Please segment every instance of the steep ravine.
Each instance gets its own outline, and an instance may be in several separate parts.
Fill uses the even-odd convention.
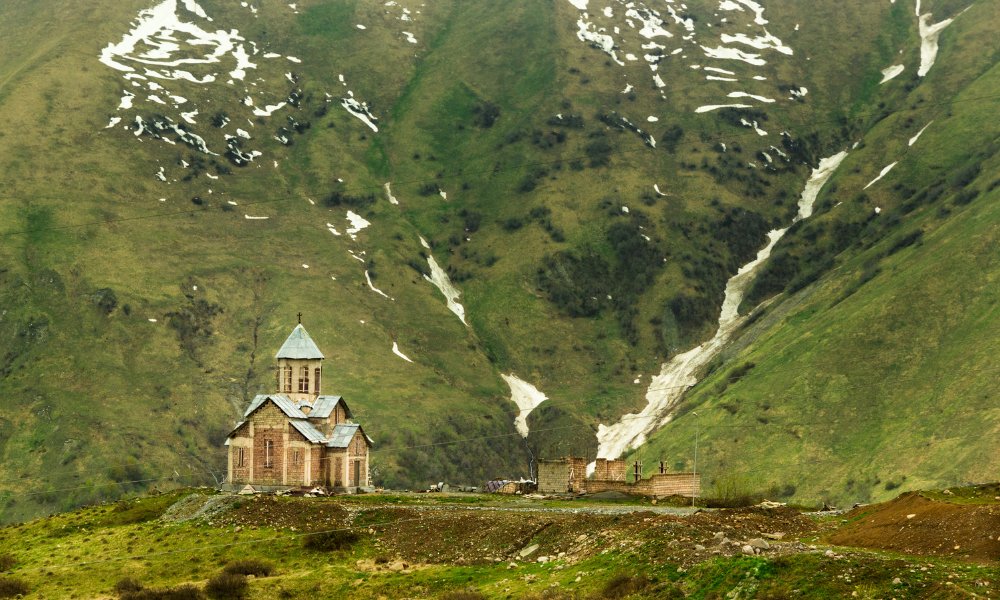
[[[625,414],[617,423],[610,425],[599,424],[597,436],[599,444],[597,458],[616,459],[631,448],[636,448],[645,442],[648,435],[668,423],[672,418],[672,410],[686,390],[698,382],[696,373],[724,348],[745,318],[737,310],[747,289],[758,269],[769,257],[773,248],[793,224],[812,215],[814,202],[823,186],[847,155],[846,150],[821,160],[818,167],[813,170],[805,185],[798,204],[799,211],[788,228],[769,231],[767,244],[752,261],[744,265],[727,282],[717,331],[711,339],[663,364],[660,373],[652,378],[646,394],[647,405],[641,412]]]

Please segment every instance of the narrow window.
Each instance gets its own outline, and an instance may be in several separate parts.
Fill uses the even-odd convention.
[[[292,392],[292,385],[293,371],[291,366],[285,366],[284,369],[285,378],[285,382],[284,391],[289,393]]]
[[[276,381],[275,385],[276,385],[275,389],[277,392],[281,392],[281,367],[277,367],[275,371]]]
[[[300,368],[300,373],[298,381],[298,389],[299,393],[309,393],[309,371],[308,367],[304,366]]]
[[[320,384],[321,380],[321,368],[317,367],[314,371],[314,390],[317,395],[321,392]]]
[[[300,465],[300,450],[296,449],[294,449],[292,455],[292,462],[293,466],[297,466]]]
[[[237,449],[237,467],[245,467],[245,450],[242,446]]]
[[[265,440],[265,462],[264,467],[269,468],[273,467],[273,440]]]

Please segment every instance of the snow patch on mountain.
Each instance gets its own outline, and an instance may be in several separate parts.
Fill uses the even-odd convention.
[[[882,78],[879,84],[883,84],[891,80],[901,74],[905,69],[905,65],[892,65],[881,70]]]
[[[364,273],[366,282],[369,288],[374,292],[390,300],[395,300],[391,297],[383,291],[378,288],[374,286],[372,281],[368,270],[366,269]]]
[[[516,429],[521,436],[525,438],[529,435],[529,428],[527,424],[528,415],[538,406],[549,398],[533,385],[517,377],[513,372],[507,375],[501,374],[501,378],[506,382],[511,391],[511,399],[519,409],[514,421]]]
[[[775,245],[787,231],[787,227],[767,233],[768,241],[752,261],[742,266],[727,283],[716,334],[708,341],[677,356],[661,366],[660,373],[652,378],[646,394],[647,405],[642,411],[625,415],[614,425],[600,424],[597,432],[598,444],[597,458],[615,459],[631,448],[637,448],[646,441],[648,435],[672,420],[671,411],[686,390],[698,383],[696,373],[719,354],[745,319],[737,313],[745,292],[761,264],[766,261]],[[799,210],[792,224],[811,216],[818,193],[847,155],[846,150],[832,156],[822,159],[804,186],[798,205]],[[593,470],[592,462],[588,469]]]
[[[104,65],[121,73],[128,86],[155,92],[143,96],[125,90],[116,111],[120,112],[137,108],[137,96],[144,102],[155,104],[157,113],[162,114],[171,107],[179,112],[173,114],[193,125],[200,108],[188,106],[182,113],[179,107],[190,102],[185,96],[173,92],[168,86],[207,85],[225,80],[228,85],[245,80],[249,71],[259,68],[251,59],[259,53],[256,43],[243,37],[237,29],[218,27],[214,20],[196,0],[163,0],[153,7],[141,10],[130,24],[130,28],[117,43],[109,43],[101,51],[97,59]],[[253,116],[268,116],[286,104],[282,102],[262,109],[253,109]],[[200,136],[188,131],[187,137],[201,141],[191,145],[197,150],[210,154],[208,146]],[[237,150],[237,158],[245,164],[260,154]],[[156,139],[173,144],[175,140],[155,134]],[[145,127],[136,133],[161,133]],[[265,81],[259,77],[251,86],[257,86]],[[281,57],[269,52],[263,58]],[[227,125],[230,119],[223,118],[220,127]],[[246,106],[253,107],[252,99]]]
[[[392,352],[397,356],[408,362],[413,363],[414,361],[404,354],[399,350],[398,343],[394,340],[392,347]]]
[[[891,163],[882,169],[878,176],[871,180],[863,189],[867,189],[881,179],[893,169],[898,163],[898,161]]]
[[[938,42],[941,31],[953,22],[954,18],[949,18],[934,24],[929,23],[932,13],[926,13],[918,16],[918,22],[919,34],[921,39],[920,56],[920,65],[917,72],[918,77],[924,77],[929,71],[935,62],[939,47]]]
[[[392,194],[391,187],[391,183],[387,181],[384,185],[384,189],[388,200],[390,204],[397,205],[399,204],[398,199]]]
[[[439,289],[439,290],[445,297],[448,309],[456,315],[464,325],[468,326],[465,317],[465,310],[463,305],[458,302],[461,293],[454,285],[445,271],[440,266],[432,255],[428,254],[427,261],[432,275],[424,275],[425,279]],[[427,247],[425,242],[421,237],[421,242]]]
[[[347,211],[346,215],[346,219],[351,223],[350,227],[346,229],[347,234],[351,237],[352,241],[357,239],[356,234],[371,225],[371,223],[359,215],[351,211]]]
[[[922,134],[933,122],[933,120],[929,122],[922,128],[913,136],[908,140],[908,146],[913,146],[917,141]]]
[[[708,112],[724,108],[750,108],[753,106],[746,104],[723,104],[721,105],[707,105],[701,106],[695,109],[694,113],[701,113]]]

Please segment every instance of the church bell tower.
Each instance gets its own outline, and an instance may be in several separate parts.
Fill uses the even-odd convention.
[[[276,392],[288,397],[297,404],[311,405],[321,393],[322,371],[322,363],[324,356],[301,323],[301,312],[298,323],[276,354],[277,363],[276,376]]]

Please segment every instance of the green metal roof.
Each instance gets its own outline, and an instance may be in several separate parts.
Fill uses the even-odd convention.
[[[279,350],[275,357],[278,359],[324,359],[324,356],[301,324],[298,324],[293,330]]]

